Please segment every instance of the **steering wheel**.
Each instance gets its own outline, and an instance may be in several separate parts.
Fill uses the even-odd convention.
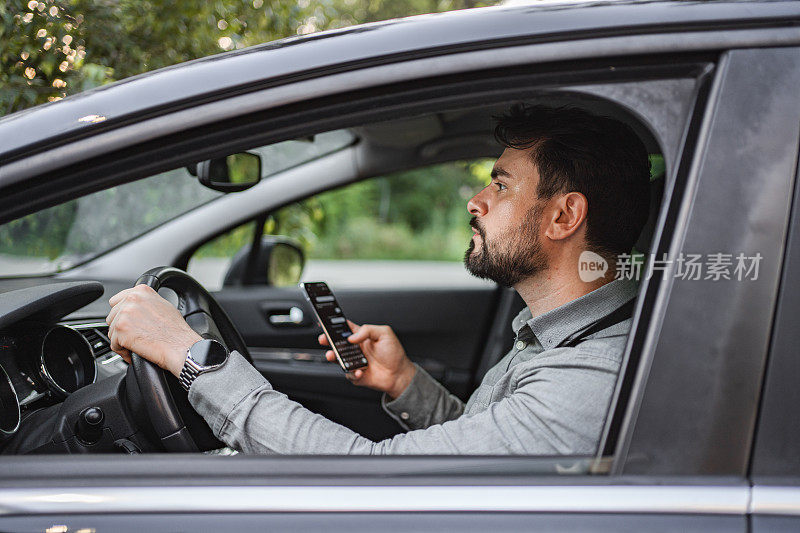
[[[132,352],[126,380],[130,391],[129,400],[132,405],[143,404],[151,426],[162,446],[169,452],[194,452],[218,448],[225,446],[213,434],[207,423],[197,414],[189,403],[187,392],[181,387],[176,378],[156,365]],[[228,316],[211,295],[193,278],[183,271],[173,267],[157,267],[146,272],[139,277],[134,285],[145,284],[157,291],[162,288],[170,288],[178,297],[177,308],[192,329],[205,338],[219,341],[230,351],[236,350],[253,364],[245,343]],[[141,394],[137,398],[136,391]]]

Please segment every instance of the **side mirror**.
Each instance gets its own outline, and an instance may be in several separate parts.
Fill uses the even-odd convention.
[[[186,168],[191,174],[197,176],[200,183],[209,188],[223,192],[235,192],[245,190],[260,182],[262,169],[260,156],[253,153],[243,152],[201,162]]]
[[[252,244],[247,244],[239,250],[233,258],[231,264],[223,282],[223,287],[250,285],[262,285],[279,287],[297,285],[302,275],[305,259],[302,249],[294,242],[284,237],[276,236],[264,236],[257,250],[252,250]]]

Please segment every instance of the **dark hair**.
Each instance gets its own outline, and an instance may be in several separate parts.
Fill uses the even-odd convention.
[[[503,146],[518,149],[532,148],[531,155],[541,177],[536,194],[546,199],[560,193],[580,192],[588,199],[586,240],[589,248],[604,256],[630,252],[648,218],[650,166],[647,149],[631,127],[615,119],[593,115],[581,109],[570,107],[552,108],[515,103],[505,114],[496,117],[495,137]]]

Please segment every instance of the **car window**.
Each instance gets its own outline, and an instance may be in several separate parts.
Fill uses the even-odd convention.
[[[287,236],[303,248],[307,259],[303,280],[325,280],[338,287],[378,288],[479,286],[488,283],[471,277],[461,263],[471,235],[466,201],[488,183],[493,160],[480,159],[439,164],[370,179],[319,194],[279,209],[266,218],[263,234]],[[211,290],[219,290],[234,254],[252,241],[255,223],[251,222],[236,228],[204,244],[192,256],[188,266],[188,272]]]
[[[364,180],[314,195],[290,204],[275,207],[325,186],[358,176],[355,166],[348,168],[337,181],[321,186],[309,180],[307,192],[292,192],[271,204],[250,205],[247,212],[228,212],[220,224],[199,238],[185,232],[186,246],[193,246],[226,226],[245,220],[249,221],[208,240],[193,253],[187,266],[190,274],[212,291],[221,288],[233,258],[252,245],[253,239],[262,234],[286,237],[301,247],[307,258],[303,281],[326,280],[336,289],[343,287],[393,289],[401,288],[489,286],[494,284],[473,278],[465,271],[462,260],[471,236],[466,201],[488,183],[493,160],[474,159],[427,166]],[[295,166],[297,170],[281,182],[291,184],[292,179],[306,170],[302,163],[354,142],[354,137],[346,133],[336,138],[329,138],[322,134],[310,138],[287,141],[292,150],[276,151],[278,144],[250,150],[259,152],[266,174]],[[436,359],[429,372],[452,390],[452,384],[461,385],[465,391],[477,383],[469,369],[453,368]],[[268,350],[259,350],[260,362],[275,368],[276,360],[289,361],[296,370],[298,361],[313,363],[315,354],[297,352],[306,359],[294,359],[294,353],[282,348],[291,344],[267,344],[256,338],[255,348],[281,347],[278,357]],[[461,305],[461,309],[485,311],[486,324],[499,324],[514,314],[492,316],[495,305]],[[493,350],[498,341],[485,344],[474,343],[476,358],[490,353],[502,356],[505,350]],[[292,307],[266,310],[262,318],[292,316]],[[664,174],[664,158],[653,153],[653,174]],[[482,297],[499,298],[502,290],[468,290]],[[458,120],[451,115],[440,120],[445,127]],[[491,390],[485,389],[478,398],[488,403]],[[483,333],[487,328],[474,326],[473,331]],[[206,207],[210,209],[226,205],[220,202]],[[463,359],[464,350],[451,350]],[[367,145],[363,137],[354,148]],[[361,161],[348,153],[348,161]],[[639,250],[641,255],[649,250],[645,247]],[[258,213],[271,208],[266,215]],[[424,339],[425,331],[417,338]]]
[[[222,287],[224,278],[231,264],[234,255],[243,248],[251,245],[255,234],[256,222],[250,221],[213,239],[199,247],[192,256],[187,267],[187,272],[202,284],[208,290],[218,290]]]
[[[42,274],[63,271],[92,258],[222,195],[199,185],[184,167],[145,179],[104,190],[32,214],[0,226],[0,276]]]
[[[187,212],[220,197],[223,193],[203,187],[187,168],[178,168],[143,179],[94,193],[32,214],[0,226],[0,276],[46,274],[63,271],[94,258]],[[304,138],[290,140],[248,150],[261,156],[262,177],[266,177],[348,146],[356,137],[347,130],[335,130]]]

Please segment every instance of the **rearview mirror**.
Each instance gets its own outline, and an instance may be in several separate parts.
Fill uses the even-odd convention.
[[[219,158],[203,161],[187,168],[190,173],[197,176],[200,183],[209,188],[223,192],[235,192],[244,190],[251,187],[260,181],[262,168],[260,156],[253,153],[243,152],[229,155],[223,158]]]

